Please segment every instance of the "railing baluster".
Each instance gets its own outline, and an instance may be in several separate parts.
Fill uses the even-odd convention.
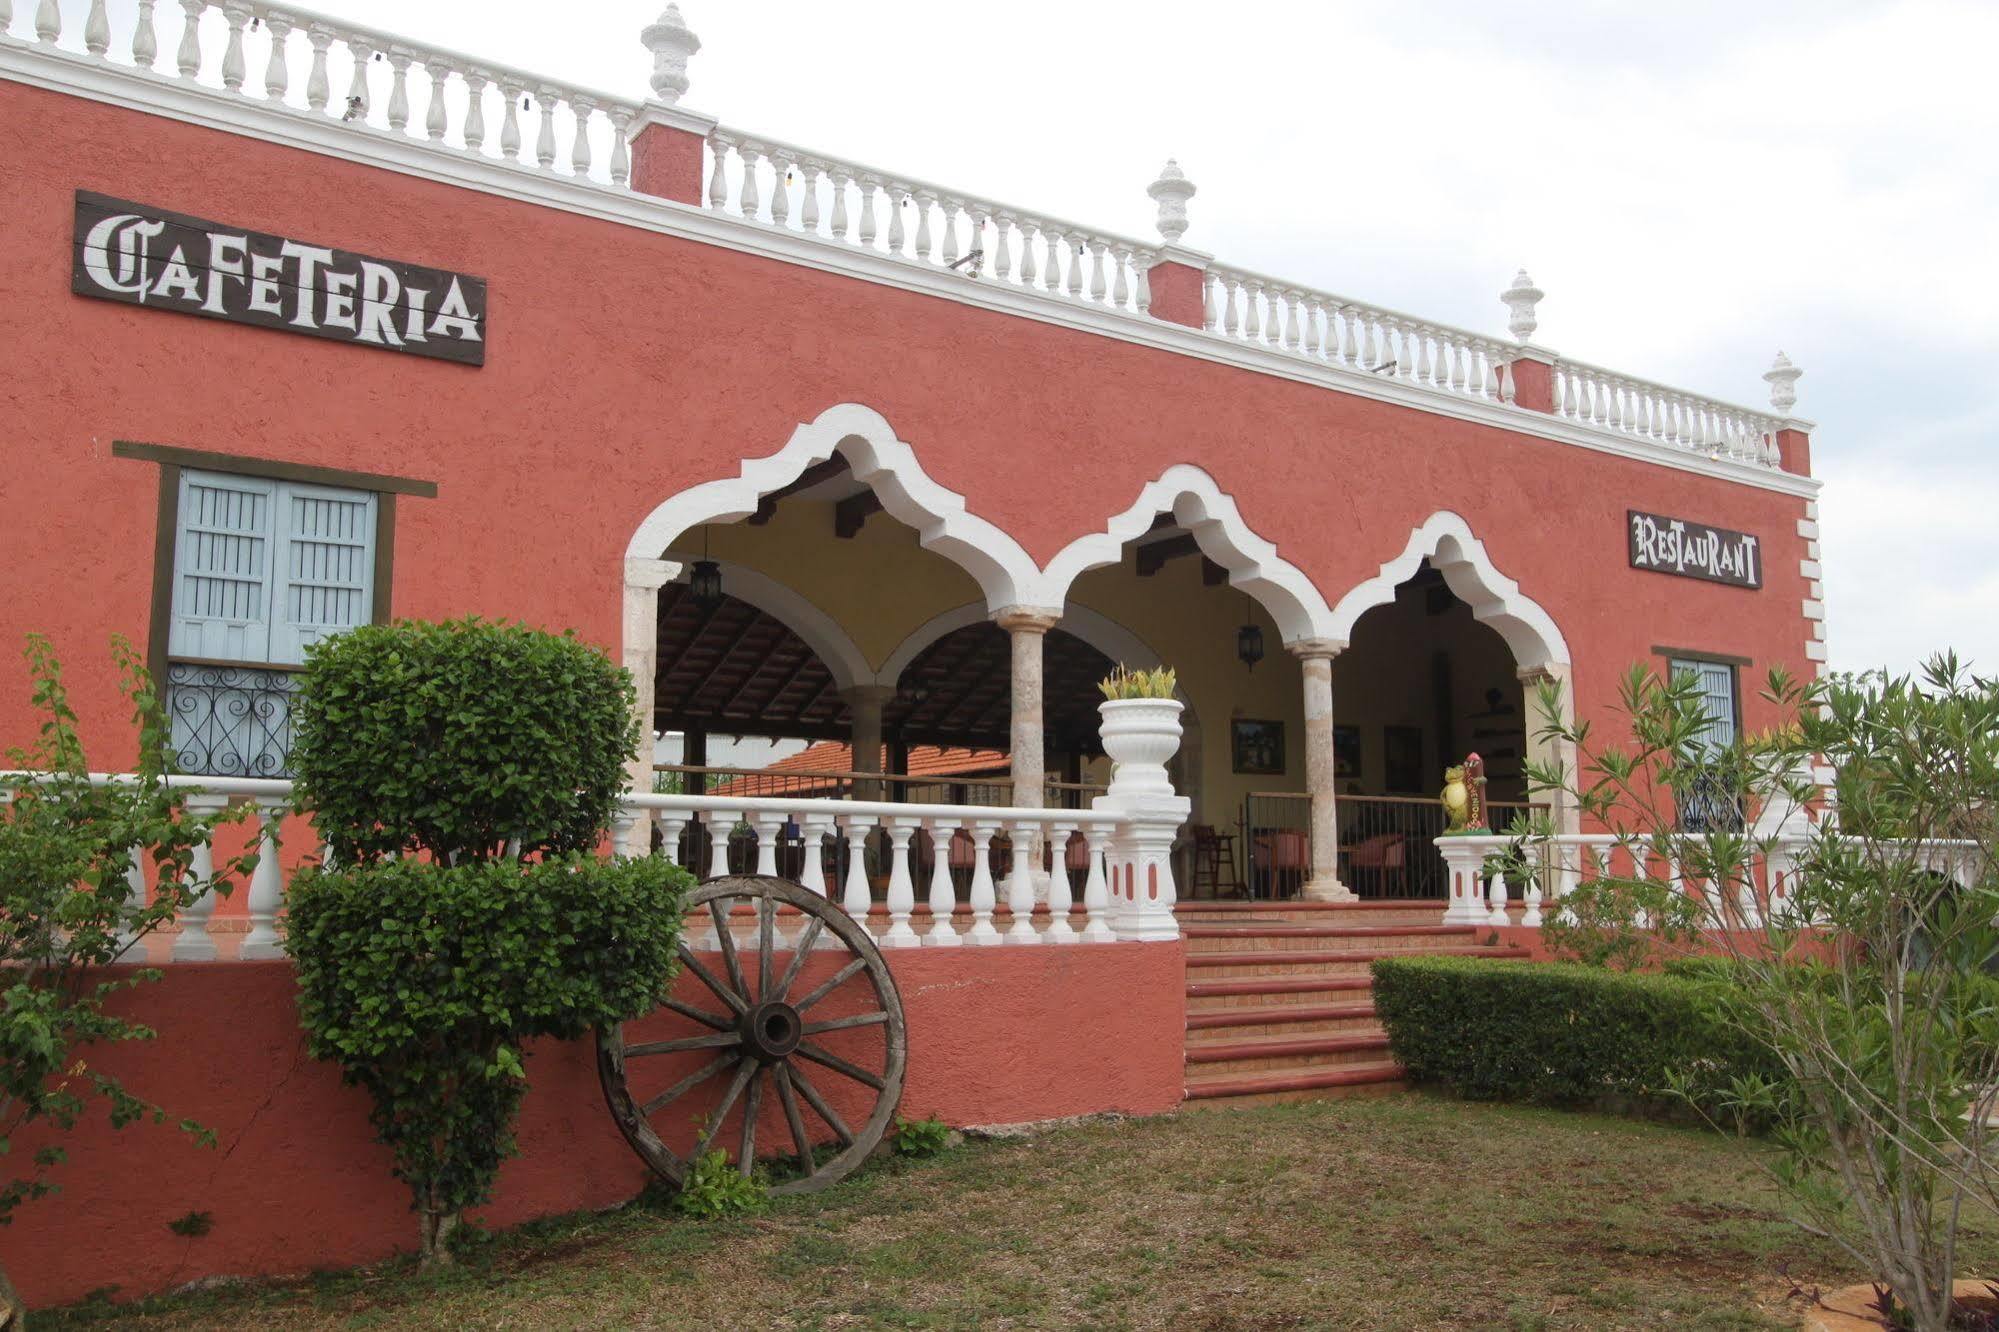
[[[183,30],[176,52],[176,63],[180,77],[191,80],[198,78],[201,64],[201,52],[199,28],[201,17],[207,6],[207,0],[180,0],[185,18]],[[44,0],[44,9],[53,11],[55,7],[53,0]],[[41,25],[38,17],[38,32]]]
[[[103,58],[108,52],[110,43],[109,22],[105,0],[91,0],[86,20],[84,35],[86,50],[94,57]]]
[[[964,942],[954,927],[952,918],[956,903],[956,892],[950,873],[951,854],[960,822],[957,818],[934,818],[925,823],[931,841],[932,867],[926,902],[933,919],[924,941],[931,946],[952,947],[961,946]]]
[[[283,798],[255,800],[258,820],[257,861],[252,873],[247,896],[249,927],[238,953],[242,960],[268,960],[282,958],[285,952],[276,928],[276,917],[282,901],[283,883],[281,864],[281,823],[290,803]]]
[[[990,843],[1001,825],[993,821],[977,820],[971,826],[975,852],[969,900],[974,922],[965,937],[967,942],[974,945],[996,945],[1003,941],[992,920],[997,900],[990,865]]]
[[[1040,854],[1039,824],[1027,822],[1016,822],[1011,825],[1011,864],[1007,884],[1007,894],[1012,922],[1005,936],[1007,943],[1027,944],[1040,942],[1032,921],[1035,898],[1033,868]]]
[[[217,906],[216,894],[212,890],[202,892],[181,915],[179,934],[172,945],[171,958],[176,962],[217,960],[218,951],[207,926]],[[209,885],[214,876],[213,848],[205,838],[192,848],[188,872],[183,884],[190,888]],[[208,814],[226,807],[227,797],[195,792],[186,798],[186,809],[197,814]]]
[[[1105,870],[1106,835],[1103,825],[1091,824],[1083,828],[1087,846],[1088,862],[1083,895],[1087,922],[1082,936],[1084,942],[1109,943],[1116,940],[1109,918],[1109,893]]]
[[[840,820],[849,852],[842,901],[842,909],[865,931],[871,903],[871,893],[866,867],[866,842],[874,820],[863,815],[843,815]]]
[[[910,862],[910,847],[913,836],[921,825],[921,819],[895,817],[884,820],[891,847],[890,877],[885,898],[890,923],[878,942],[885,948],[917,947],[922,943],[911,924],[914,902],[914,883]]]
[[[267,100],[281,104],[287,102],[290,89],[290,69],[288,55],[288,39],[293,29],[290,20],[277,16],[268,16],[264,21],[270,43],[263,75],[263,92]]]
[[[1078,942],[1080,938],[1070,920],[1074,902],[1067,861],[1070,839],[1075,830],[1075,825],[1056,823],[1049,828],[1050,861],[1048,906],[1049,922],[1044,937],[1048,943],[1066,944]]]
[[[155,12],[155,0],[139,0],[131,51],[135,67],[149,71],[154,67],[158,53]],[[7,0],[0,0],[0,32],[5,32],[10,22],[10,9]]]

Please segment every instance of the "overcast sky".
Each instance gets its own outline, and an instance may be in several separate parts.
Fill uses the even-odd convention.
[[[1905,667],[1945,644],[1999,668],[1999,574],[1985,530],[1999,502],[1999,113],[1990,65],[1999,44],[1999,4],[1744,0],[1492,4],[1490,0],[1323,0],[1306,4],[851,4],[685,0],[683,16],[703,42],[683,104],[737,126],[1137,236],[1154,235],[1145,186],[1170,154],[1199,186],[1186,243],[1247,267],[1497,334],[1505,329],[1497,291],[1523,265],[1545,291],[1537,340],[1574,357],[1754,406],[1768,401],[1760,375],[1780,347],[1803,369],[1798,413],[1815,420],[1832,663]],[[659,12],[653,0],[318,0],[320,9],[609,91],[642,96],[650,64],[637,32]]]

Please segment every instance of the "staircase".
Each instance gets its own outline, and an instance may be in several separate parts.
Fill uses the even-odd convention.
[[[1402,1069],[1393,1060],[1372,1004],[1370,964],[1375,958],[1421,953],[1526,958],[1529,951],[1490,944],[1491,929],[1472,925],[1441,926],[1442,903],[1425,901],[1240,903],[1181,901],[1175,909],[1186,945],[1186,1105],[1191,1109],[1246,1105],[1393,1090],[1402,1086]]]

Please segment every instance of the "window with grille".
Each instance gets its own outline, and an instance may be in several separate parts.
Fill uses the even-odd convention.
[[[184,470],[180,475],[169,616],[166,698],[179,770],[206,775],[288,776],[292,681],[308,644],[372,619],[378,497],[371,492],[240,475]]]
[[[1700,737],[1702,753],[1714,754],[1735,741],[1739,734],[1737,668],[1732,664],[1696,659],[1673,659],[1669,665],[1674,676],[1690,675],[1698,686],[1708,722]],[[1744,821],[1740,802],[1719,780],[1703,774],[1681,798],[1679,814],[1683,832],[1739,829]]]

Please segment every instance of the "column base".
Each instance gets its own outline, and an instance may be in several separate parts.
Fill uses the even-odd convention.
[[[1306,883],[1300,895],[1305,900],[1323,902],[1356,902],[1360,900],[1357,894],[1332,875],[1321,878],[1316,877]]]

